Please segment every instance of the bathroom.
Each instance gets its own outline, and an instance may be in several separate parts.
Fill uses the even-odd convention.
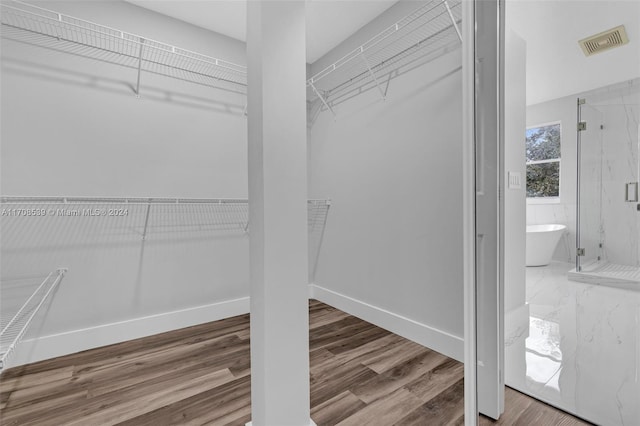
[[[520,211],[526,210],[526,251],[524,288],[510,288],[511,281],[505,279],[505,381],[507,385],[595,424],[612,425],[640,424],[640,412],[637,403],[640,387],[637,376],[640,366],[638,313],[640,309],[640,280],[638,183],[639,177],[640,71],[638,63],[638,25],[637,2],[512,2],[507,13],[507,25],[517,33],[523,19],[539,20],[550,28],[562,28],[562,37],[554,42],[556,31],[517,34],[526,46],[526,112],[522,170],[526,177],[525,204]],[[593,53],[579,42],[594,36],[602,38],[610,29],[621,45]],[[579,9],[583,20],[569,29],[565,25]],[[549,70],[548,64],[563,57],[562,65]],[[513,182],[508,176],[507,199]],[[506,170],[515,170],[506,162]]]

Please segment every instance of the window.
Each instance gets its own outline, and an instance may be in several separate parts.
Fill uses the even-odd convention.
[[[558,198],[560,194],[560,163],[561,151],[560,147],[561,137],[561,127],[560,123],[546,125],[533,127],[526,130],[526,188],[527,198],[547,199]]]

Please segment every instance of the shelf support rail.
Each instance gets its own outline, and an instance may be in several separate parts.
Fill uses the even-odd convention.
[[[138,97],[140,96],[140,92],[139,88],[140,86],[141,70],[142,59],[143,47],[145,40],[146,39],[140,38],[140,44],[138,62],[137,76],[137,80],[135,92],[136,96]]]
[[[364,49],[361,45],[360,50],[360,55],[365,63],[366,66],[370,75],[375,83],[381,95],[383,101],[387,100],[386,99],[386,94],[383,90],[376,77],[364,52]]]
[[[309,81],[309,84],[314,92],[319,98],[326,108],[330,110],[334,117],[335,119],[336,115],[334,111],[329,105],[323,96],[322,96],[313,83],[313,81]]]
[[[386,82],[385,91],[384,90],[385,97],[386,97],[392,76],[394,72],[392,70],[390,73],[389,71],[388,77]]]
[[[226,61],[174,46],[93,22],[78,18],[17,0],[9,0],[1,2],[2,25],[6,25],[65,41],[79,44],[83,46],[121,55],[130,56],[134,59],[133,54],[116,47],[104,48],[99,41],[115,39],[144,44],[145,52],[158,52],[163,55],[158,64],[174,70],[184,71],[240,86],[246,86],[246,67]],[[138,64],[138,85],[133,89],[138,95],[141,69],[142,49],[142,44],[139,49]],[[67,30],[73,35],[62,38],[60,30]],[[182,68],[175,64],[175,60],[179,60],[187,68]],[[38,24],[40,29],[36,30],[29,24]],[[186,80],[198,83],[193,77]],[[175,76],[166,71],[163,75]]]
[[[457,24],[450,7],[447,0],[444,0],[443,2],[445,6],[450,18],[452,22],[452,24],[457,34],[460,41],[462,42],[462,35],[460,30]]]
[[[0,332],[0,336],[4,336],[23,316],[30,303],[40,292],[50,280],[54,274],[58,274],[50,287],[46,291],[30,314],[18,333],[14,336],[8,348],[0,356],[0,371],[4,369],[7,360],[26,332],[31,322],[41,307],[60,282],[65,274],[69,270],[66,268],[58,268],[55,272],[51,272],[46,278],[31,295],[9,322]]]
[[[145,219],[144,227],[142,237],[143,242],[145,239],[146,241],[146,236],[147,232],[149,219],[151,206],[151,201],[149,201],[149,202],[147,205]]]

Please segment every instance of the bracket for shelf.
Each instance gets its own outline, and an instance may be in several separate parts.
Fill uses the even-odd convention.
[[[324,105],[326,107],[330,110],[334,117],[335,119],[336,115],[333,109],[332,109],[324,98],[316,88],[314,84],[311,81],[309,84],[314,92],[319,97],[321,101]]]
[[[142,239],[143,241],[146,240],[146,237],[149,219],[150,213],[151,202],[149,199],[149,203],[147,205],[146,214],[143,232]]]
[[[140,96],[139,89],[140,85],[141,67],[142,60],[143,46],[145,41],[142,37],[140,40],[140,44],[138,62],[138,67],[137,82],[135,92],[136,96],[138,97]]]
[[[243,114],[245,117],[249,114],[247,112],[248,106],[248,104],[245,104],[243,110]]]
[[[450,7],[447,1],[448,0],[444,0],[443,2],[446,8],[450,18],[452,22],[452,24],[461,42],[462,42],[462,35],[460,30],[456,22]]]
[[[382,88],[379,83],[378,80],[373,72],[369,62],[366,57],[362,48],[362,46],[360,50],[361,50],[360,54],[362,58],[366,65],[370,75],[375,83],[381,95],[383,101],[386,100],[386,95],[385,91],[382,90]]]
[[[385,88],[384,92],[384,96],[386,99],[386,97],[390,83],[390,81],[392,77],[393,71],[391,72],[389,72]]]

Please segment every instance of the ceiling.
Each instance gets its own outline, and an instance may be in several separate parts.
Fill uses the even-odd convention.
[[[394,4],[398,0],[307,0],[307,62],[311,64],[328,52]],[[246,41],[246,0],[125,0],[130,3],[242,41]]]
[[[527,104],[533,104],[583,92],[640,76],[640,0],[508,0],[506,4],[507,26],[527,42]],[[398,0],[307,0],[307,63],[313,63],[394,4]],[[125,0],[131,3],[242,41],[246,40],[246,0]],[[578,44],[578,40],[614,27],[624,24],[631,43],[590,57],[585,57]]]
[[[634,78],[640,77],[640,0],[609,1],[551,0],[508,0],[506,9],[507,27],[526,40],[527,50],[527,101],[529,105],[583,92]],[[578,45],[579,40],[615,27],[622,24],[626,27],[630,42],[626,45],[586,57]]]

